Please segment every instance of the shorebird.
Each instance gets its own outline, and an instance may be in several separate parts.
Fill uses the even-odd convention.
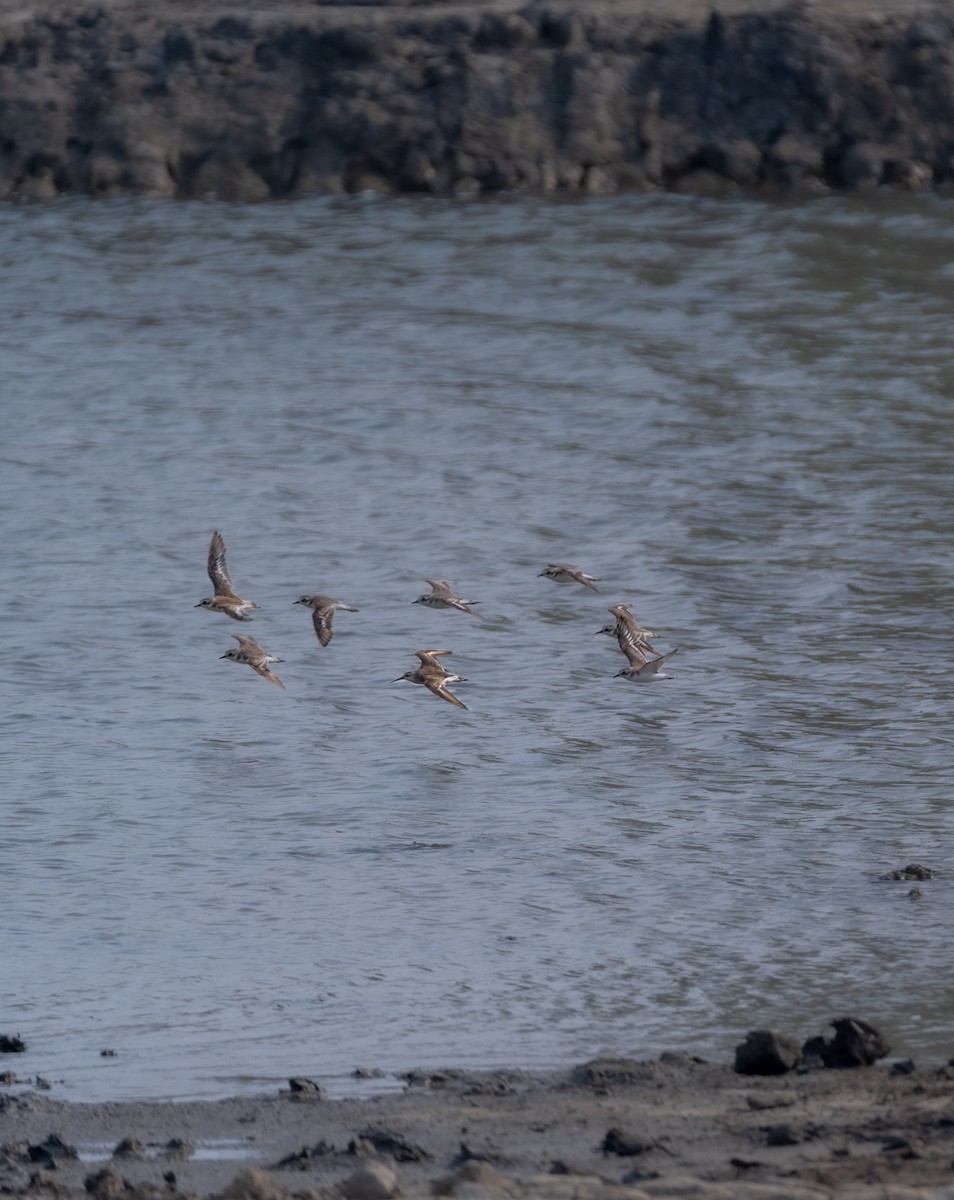
[[[619,604],[610,607],[608,611],[616,617],[615,623],[605,625],[597,633],[616,637],[620,649],[628,658],[630,649],[642,654],[644,661],[651,654],[660,654],[648,639],[657,636],[655,632],[641,627],[631,612],[631,604]]]
[[[654,659],[647,659],[643,658],[641,663],[633,659],[630,659],[631,666],[617,672],[615,677],[622,677],[632,682],[639,683],[648,683],[673,677],[661,671],[661,666],[677,652],[677,648]]]
[[[320,594],[302,595],[294,604],[299,604],[311,609],[313,613],[312,619],[315,632],[322,647],[326,647],[333,638],[332,624],[335,611],[339,609],[351,612],[358,612],[358,609],[342,601]]]
[[[585,586],[596,592],[600,592],[593,581],[598,581],[600,577],[591,576],[580,569],[566,564],[554,564],[550,563],[545,570],[539,573],[538,577],[546,577],[560,583],[569,583],[574,582]]]
[[[232,635],[239,643],[239,647],[231,649],[219,657],[250,666],[257,673],[283,690],[287,690],[281,680],[269,670],[269,663],[285,662],[282,658],[266,653],[253,637],[244,635]]]
[[[446,701],[466,710],[466,706],[448,690],[448,685],[452,683],[466,682],[466,678],[450,672],[440,662],[438,658],[452,654],[450,650],[432,649],[415,651],[421,663],[421,667],[406,672],[391,682],[396,682],[404,680],[427,687],[433,694]]]
[[[465,612],[477,618],[483,619],[483,614],[475,610],[472,606],[480,602],[462,598],[455,593],[452,586],[454,581],[425,579],[432,589],[429,594],[422,595],[411,603],[422,604],[430,608],[441,609],[454,609]]]
[[[214,611],[224,613],[233,619],[241,621],[252,619],[246,614],[260,607],[257,603],[241,599],[236,593],[227,568],[225,545],[221,535],[216,531],[212,536],[208,556],[208,572],[215,594],[200,601],[195,607],[202,607]]]

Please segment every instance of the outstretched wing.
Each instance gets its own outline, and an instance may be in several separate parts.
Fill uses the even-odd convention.
[[[641,669],[641,673],[647,675],[656,674],[662,665],[678,652],[678,647],[667,653],[645,663]]]
[[[258,674],[283,690],[287,690],[281,680],[269,670],[267,664],[262,665],[255,663],[249,663]]]
[[[445,599],[455,599],[457,598],[452,585],[454,581],[425,579],[425,580],[431,587],[433,596]]]
[[[462,611],[474,617],[481,619],[485,619],[484,614],[471,607],[478,602],[457,597],[446,597],[447,601],[450,606],[456,610]]]
[[[618,641],[619,647],[628,660],[629,667],[634,669],[643,667],[648,662],[648,654],[636,642],[626,640],[622,635],[618,635]]]
[[[424,684],[433,694],[446,701],[466,710],[467,706],[465,705],[448,690],[445,678],[441,675],[428,673],[424,679]]]
[[[239,643],[240,650],[244,653],[251,656],[254,655],[263,656],[265,652],[254,637],[247,635],[232,635],[234,639]]]
[[[451,655],[452,651],[445,649],[424,649],[414,652],[421,662],[423,667],[429,667],[438,669],[442,674],[447,672],[438,659],[443,656]]]
[[[225,545],[220,533],[216,530],[212,536],[208,556],[208,572],[214,591],[214,595],[229,596],[236,595],[227,567]]]

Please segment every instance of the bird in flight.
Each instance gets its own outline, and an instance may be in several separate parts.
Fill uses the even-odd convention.
[[[213,596],[202,599],[196,606],[223,613],[235,620],[250,620],[249,612],[260,607],[256,602],[241,599],[237,594],[227,568],[225,544],[220,532],[215,531],[212,536],[208,554],[208,572],[213,588]]]

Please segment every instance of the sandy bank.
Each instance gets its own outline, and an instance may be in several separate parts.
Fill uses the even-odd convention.
[[[372,5],[260,3],[104,0],[25,7],[0,3],[0,198],[48,198],[63,194],[174,196],[250,200],[369,190],[462,195],[511,191],[600,193],[663,188],[718,194],[736,189],[943,188],[954,185],[954,15],[940,7],[876,0],[782,7],[726,0],[715,14],[697,0],[601,0],[597,5],[551,1]]]
[[[653,1063],[608,1060],[554,1075],[448,1072],[420,1078],[402,1094],[339,1101],[284,1095],[199,1103],[72,1104],[33,1094],[0,1101],[0,1191],[16,1194],[53,1190],[57,1195],[146,1196],[155,1188],[169,1195],[220,1193],[244,1166],[262,1168],[269,1176],[232,1193],[237,1196],[332,1195],[371,1162],[385,1163],[404,1196],[429,1196],[435,1187],[460,1197],[557,1197],[573,1200],[655,1196],[750,1197],[754,1200],[819,1200],[832,1194],[862,1200],[914,1200],[915,1195],[954,1198],[954,1069],[950,1065],[898,1073],[885,1066],[760,1078],[738,1076],[732,1069],[673,1054]],[[52,1163],[38,1148],[51,1134],[79,1149],[86,1161],[77,1161],[52,1145]],[[114,1148],[125,1138],[136,1141],[131,1155],[110,1157]],[[231,1157],[201,1157],[216,1146]],[[87,1183],[107,1166],[111,1175]]]

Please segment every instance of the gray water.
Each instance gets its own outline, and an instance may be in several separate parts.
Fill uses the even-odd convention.
[[[952,705],[954,205],[934,200],[821,201],[797,207],[656,197],[561,203],[312,202],[258,207],[81,202],[0,210],[3,574],[0,1032],[21,1032],[30,1051],[4,1063],[74,1099],[204,1096],[268,1089],[291,1073],[311,1074],[341,1093],[355,1066],[555,1066],[607,1052],[647,1057],[674,1047],[725,1059],[746,1030],[767,1025],[807,1037],[848,1011],[882,1026],[897,1053],[931,1060],[954,1053],[950,947],[954,791]],[[671,680],[644,688],[613,676],[625,661],[601,628],[608,604],[626,600],[676,655]],[[223,531],[238,592],[262,604],[253,626],[192,607],[209,592],[204,558],[214,528]],[[452,647],[466,713],[407,683],[391,684],[426,646]],[[277,653],[287,693],[221,657],[239,631]],[[296,596],[317,589],[361,608],[336,617],[334,642],[322,651]],[[411,605],[432,576],[452,578],[488,619]],[[914,859],[942,869],[919,901],[881,875]],[[537,577],[547,561],[571,561],[601,578],[601,595]]]

